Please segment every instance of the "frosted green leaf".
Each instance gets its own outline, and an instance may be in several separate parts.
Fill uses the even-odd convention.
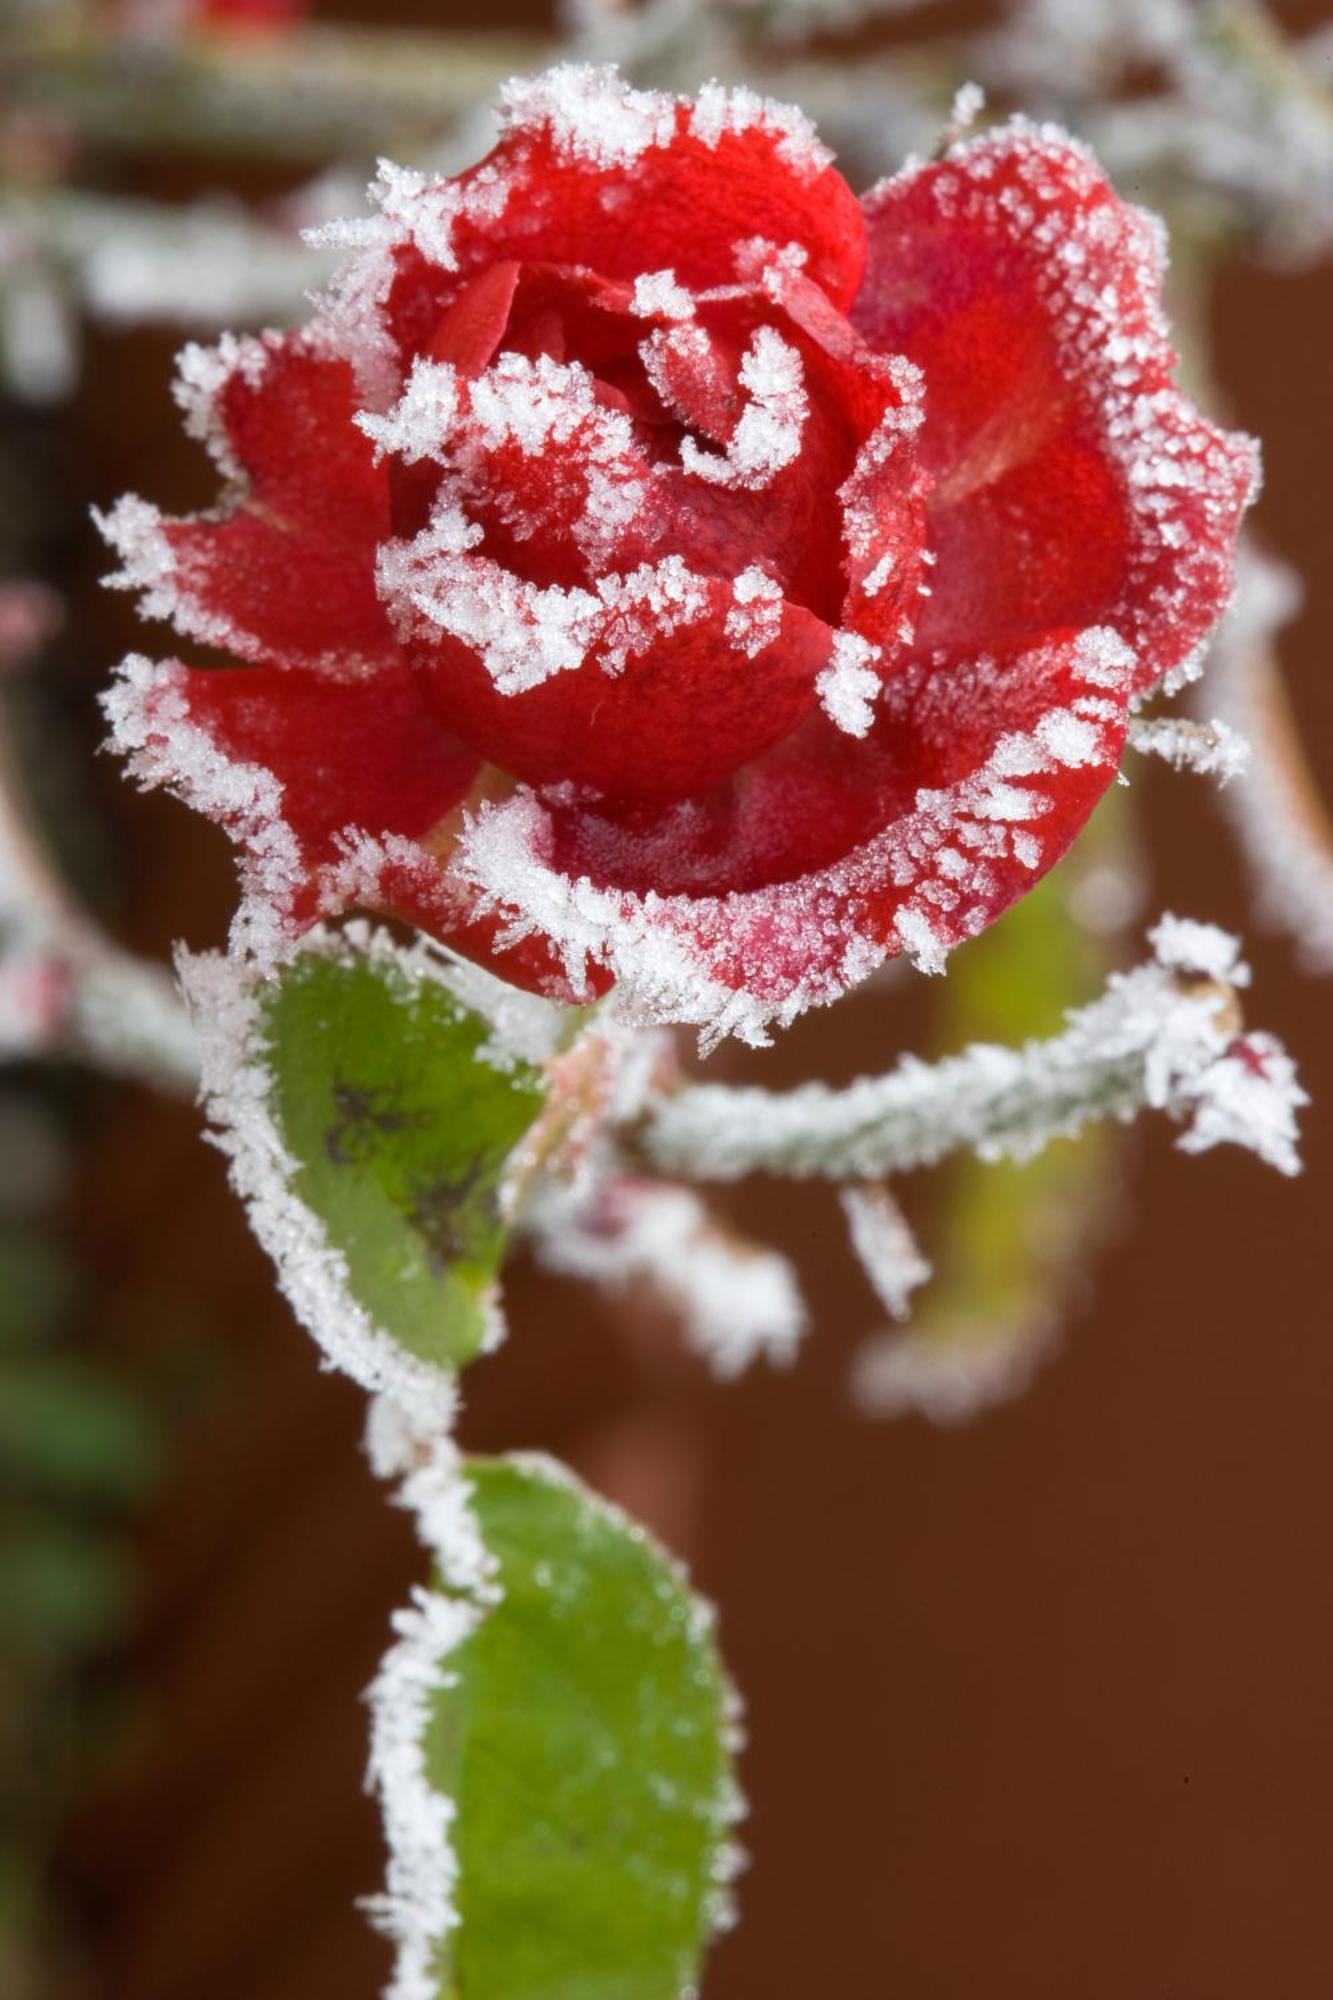
[[[263,993],[256,1029],[271,1083],[269,1107],[285,1147],[298,1163],[291,1189],[321,1223],[330,1245],[345,1260],[347,1290],[373,1322],[416,1357],[438,1365],[459,1365],[483,1347],[488,1327],[487,1296],[498,1271],[506,1235],[498,1194],[508,1158],[543,1106],[541,1071],[515,1057],[500,1067],[488,1055],[489,1024],[436,977],[421,975],[390,955],[310,951],[293,960]]]
[[[499,1600],[441,1664],[447,1684],[433,1697],[425,1745],[430,1784],[456,1801],[457,1924],[437,1955],[439,2000],[674,2000],[693,1991],[703,1950],[722,1908],[737,1796],[731,1766],[731,1697],[714,1639],[712,1613],[648,1534],[545,1459],[519,1458],[468,1463],[473,1514],[498,1570]]]

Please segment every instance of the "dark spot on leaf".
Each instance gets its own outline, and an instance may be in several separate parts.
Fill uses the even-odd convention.
[[[457,1179],[441,1176],[424,1183],[415,1191],[408,1212],[411,1223],[426,1244],[429,1266],[436,1277],[464,1258],[475,1255],[486,1235],[500,1222],[491,1161],[483,1158],[474,1161]]]
[[[361,1163],[375,1150],[375,1140],[393,1136],[423,1124],[422,1115],[395,1108],[385,1091],[337,1081],[331,1090],[336,1113],[327,1128],[324,1141],[326,1156],[333,1165],[342,1166]]]

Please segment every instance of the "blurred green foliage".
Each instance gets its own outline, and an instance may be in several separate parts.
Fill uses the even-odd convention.
[[[135,1572],[125,1533],[133,1508],[151,1488],[161,1460],[161,1424],[143,1387],[73,1349],[72,1332],[81,1289],[71,1263],[34,1224],[0,1226],[0,1991],[6,2000],[35,2000],[57,1991],[57,1968],[67,1954],[47,1881],[50,1856],[82,1766],[89,1721],[80,1681],[87,1664],[123,1639],[134,1607]]]

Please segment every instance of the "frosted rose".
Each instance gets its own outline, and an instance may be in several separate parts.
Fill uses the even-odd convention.
[[[1227,601],[1237,523],[1256,482],[1253,446],[1210,425],[1172,386],[1157,225],[1120,201],[1084,150],[1050,129],[1011,124],[854,198],[798,112],[712,86],[692,102],[630,91],[613,73],[566,69],[508,89],[504,135],[487,161],[452,182],[386,170],[375,220],[347,229],[348,266],[306,330],[185,351],[180,400],[230,482],[220,511],[177,521],[125,499],[105,523],[146,610],[244,665],[127,662],[109,703],[118,741],[145,782],[164,782],[229,828],[245,851],[244,939],[270,952],[319,917],[358,906],[405,917],[519,982],[568,997],[619,983],[631,1011],[749,1035],[845,989],[901,949],[929,968],[995,918],[1062,855],[1116,771],[1130,703],[1190,658]]]

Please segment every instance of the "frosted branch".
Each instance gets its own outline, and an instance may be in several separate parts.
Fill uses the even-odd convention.
[[[1155,756],[1177,770],[1215,777],[1222,786],[1247,768],[1251,749],[1244,735],[1226,723],[1215,719],[1206,721],[1170,716],[1131,720],[1127,741],[1140,754]]]
[[[1242,780],[1225,792],[1225,807],[1258,889],[1261,915],[1296,940],[1302,958],[1310,971],[1333,972],[1333,827],[1307,763],[1286,695],[1274,647],[1275,633],[1293,616],[1299,603],[1299,585],[1290,571],[1249,551],[1245,554],[1234,608],[1211,651],[1208,672],[1209,696],[1229,723],[1248,738],[1252,756]]]
[[[28,807],[10,745],[0,729],[0,1058],[64,1057],[82,1061],[109,1074],[176,1091],[192,1092],[198,1077],[198,1057],[193,1031],[167,971],[117,948],[90,920],[58,873]]]
[[[331,25],[296,27],[278,37],[127,35],[101,10],[80,22],[20,12],[0,26],[3,90],[30,113],[52,112],[86,138],[110,147],[176,147],[310,162],[419,149],[496,97],[500,83],[510,75],[541,68],[552,54],[549,40],[512,34],[445,35]]]
[[[584,1202],[547,1201],[527,1223],[536,1256],[545,1268],[593,1283],[616,1295],[647,1288],[678,1314],[687,1340],[721,1378],[734,1378],[760,1356],[780,1364],[791,1360],[809,1324],[795,1269],[781,1253],[748,1243],[722,1226],[690,1189],[621,1178],[608,1181]]]
[[[1268,1037],[1240,1036],[1236,991],[1249,980],[1234,940],[1209,926],[1165,917],[1152,934],[1153,958],[1131,972],[1113,975],[1102,998],[1069,1014],[1062,1034],[1015,1049],[981,1044],[934,1066],[909,1057],[887,1075],[836,1089],[814,1082],[786,1092],[704,1085],[682,1090],[655,1109],[639,1138],[655,1169],[698,1179],[732,1180],[757,1170],[797,1178],[874,1179],[934,1163],[968,1147],[985,1159],[1032,1157],[1054,1138],[1074,1135],[1095,1118],[1129,1119],[1145,1109],[1161,1111],[1185,1128],[1179,1144],[1198,1152],[1224,1139],[1246,1145],[1284,1174],[1298,1171],[1294,1110],[1304,1099],[1285,1054]]]
[[[200,330],[290,320],[303,309],[307,290],[323,281],[332,263],[332,255],[302,246],[296,222],[267,221],[229,203],[214,200],[181,207],[57,190],[0,196],[0,245],[7,263],[23,248],[54,270],[94,316],[113,324],[167,323]]]
[[[853,1248],[868,1280],[885,1311],[896,1321],[907,1318],[913,1293],[932,1276],[932,1268],[921,1251],[898,1202],[881,1182],[851,1184],[839,1193]]]

